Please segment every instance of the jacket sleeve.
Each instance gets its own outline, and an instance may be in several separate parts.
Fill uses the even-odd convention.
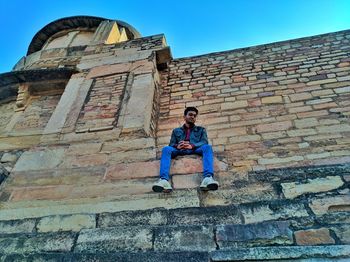
[[[177,144],[178,142],[176,138],[174,130],[172,132],[170,141],[169,146],[176,147],[177,147]]]
[[[201,136],[199,141],[195,143],[193,143],[195,147],[196,148],[197,148],[203,145],[208,144],[208,138],[207,133],[205,128],[202,128],[201,132]]]

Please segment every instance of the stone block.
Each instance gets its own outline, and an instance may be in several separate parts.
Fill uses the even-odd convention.
[[[316,245],[331,244],[335,244],[335,241],[330,235],[329,229],[325,228],[322,228],[318,229],[301,230],[294,232],[295,239],[297,244],[300,245],[305,245],[309,246]]]
[[[164,209],[154,209],[148,210],[129,211],[110,213],[101,213],[98,217],[97,227],[102,228],[114,227],[119,226],[130,226],[153,225],[163,225],[167,224],[167,211]]]
[[[168,226],[166,227],[159,227],[155,229],[154,236],[154,250],[159,251],[204,251],[215,250],[216,246],[214,239],[213,226]]]
[[[74,231],[78,232],[82,229],[91,228],[95,228],[96,222],[95,215],[82,214],[75,214],[77,215],[55,216],[51,216],[45,217],[40,219],[37,226],[37,232],[46,232],[67,231]]]
[[[138,150],[120,152],[116,152],[109,154],[108,158],[108,162],[111,163],[126,163],[130,162],[155,160],[156,158],[156,152],[155,148],[146,148],[148,149]]]
[[[178,209],[172,209],[168,211],[168,225],[207,225],[230,224],[238,224],[242,223],[241,218],[241,214],[238,208],[234,206],[216,206],[207,208],[205,207],[201,207]]]
[[[303,119],[300,119],[294,120],[295,126],[298,128],[302,128],[300,129],[304,128],[316,126],[319,124],[317,119],[315,118],[307,118]]]
[[[172,180],[173,188],[176,189],[197,188],[198,188],[201,182],[201,179],[202,175],[200,174],[187,174],[185,175],[172,175]]]
[[[171,169],[170,170],[171,174],[184,174],[201,173],[203,170],[202,162],[202,158],[198,156],[190,156],[178,157],[172,161]],[[221,161],[216,158],[214,158],[214,172],[217,172],[226,171],[228,166],[225,162]]]
[[[229,251],[225,251],[219,250],[211,252],[211,260],[214,261],[274,261],[281,261],[285,262],[294,261],[298,262],[315,261],[327,262],[331,260],[326,258],[333,258],[337,261],[345,262],[350,256],[350,245],[332,245],[326,246],[292,246],[270,247],[241,248],[237,248]],[[328,260],[323,260],[324,257]]]
[[[0,234],[11,234],[22,233],[20,234],[27,233],[31,233],[34,231],[36,222],[34,219],[25,219],[23,220],[14,220],[4,221],[0,221]]]
[[[128,227],[101,228],[95,229],[83,229],[80,233],[78,237],[74,252],[91,253],[101,253],[121,251],[146,251],[152,249],[152,228],[143,226],[142,227],[138,226],[132,227]]]
[[[72,233],[58,233],[53,235],[51,234],[40,234],[32,236],[31,235],[25,236],[14,237],[0,238],[0,254],[26,254],[30,253],[51,252],[70,252],[73,246],[75,235]]]
[[[201,201],[201,205],[206,207],[210,206],[223,205],[239,204],[243,203],[260,201],[267,200],[278,199],[278,196],[273,187],[269,184],[250,184],[243,187],[232,189],[220,189],[216,191],[202,192],[200,197]]]
[[[18,157],[18,155],[13,153],[4,153],[2,157],[1,156],[1,160],[0,162],[3,163],[15,163],[17,161]]]
[[[116,152],[125,151],[136,150],[148,148],[155,147],[155,139],[153,138],[138,138],[136,139],[129,139],[125,141],[104,142],[101,151],[103,153]]]
[[[126,163],[122,163],[114,165],[109,166],[104,177],[104,179],[108,180],[131,179],[135,178],[158,177],[159,175],[159,161],[151,161],[147,162],[142,162]]]
[[[64,169],[47,170],[29,171],[13,172],[11,178],[11,186],[25,186],[27,187],[34,186],[65,185],[69,185],[73,184],[77,186],[81,185],[96,184],[103,182],[103,177],[106,171],[106,167],[84,167],[80,168]]]
[[[282,96],[269,96],[261,98],[262,105],[263,104],[270,104],[283,103],[283,101]]]
[[[245,100],[240,100],[242,101],[230,102],[226,102],[221,104],[221,110],[231,110],[241,108],[248,107],[248,102]]]
[[[95,154],[101,151],[102,143],[100,142],[94,142],[92,143],[79,143],[71,144],[67,150],[66,153],[66,155],[84,155]]]
[[[65,155],[62,164],[58,167],[63,168],[69,168],[90,167],[106,165],[109,157],[107,154],[99,153],[95,153],[97,154],[83,155],[77,155],[79,154],[71,155]]]
[[[331,228],[334,232],[338,238],[341,242],[343,244],[349,244],[350,242],[350,225],[348,224],[343,224],[345,225],[341,225],[334,227]]]
[[[275,221],[273,222],[268,222],[255,224],[243,225],[227,225],[217,226],[216,235],[217,242],[221,250],[222,249],[240,246],[269,245],[278,245],[293,244],[293,236],[292,231],[289,227],[289,222],[283,221]]]
[[[305,159],[301,156],[294,156],[290,157],[286,157],[266,158],[260,158],[259,157],[258,162],[260,165],[277,164],[293,162],[296,162],[304,160]]]
[[[340,187],[344,184],[340,176],[328,176],[323,178],[308,179],[306,183],[290,182],[292,183],[281,183],[282,189],[282,191],[284,195],[287,199],[292,199],[304,194],[309,193],[315,193],[331,191]]]
[[[249,204],[239,206],[242,213],[246,224],[255,223],[272,220],[297,218],[304,217],[308,217],[309,215],[306,210],[302,203],[281,203],[277,205],[267,205],[263,204],[259,205],[253,205]]]
[[[57,167],[61,162],[64,156],[65,150],[64,148],[54,148],[50,149],[36,151],[27,151],[23,153],[16,163],[15,167],[14,167],[13,171],[20,171],[35,170],[52,169]]]
[[[327,213],[328,212],[332,213],[330,212],[348,211],[350,208],[350,196],[348,195],[343,195],[339,196],[333,196],[322,198],[317,199],[313,199],[309,205],[313,212],[317,215],[322,215]]]
[[[80,89],[80,87],[84,80],[84,78],[73,78],[69,80],[69,81],[61,97],[45,128],[44,133],[45,134],[55,133],[59,133],[62,129],[64,125],[69,114],[72,114],[71,110],[75,103],[78,98],[78,94]],[[85,96],[84,99],[85,101]]]
[[[127,133],[137,131],[141,131],[148,135],[150,134],[150,125],[151,117],[153,106],[153,100],[155,89],[155,80],[151,74],[136,75],[131,87],[130,96],[127,105],[126,104],[122,125],[123,128],[122,133]]]
[[[287,130],[292,127],[292,122],[290,121],[281,121],[283,122],[278,122],[267,124],[261,124],[257,125],[257,132],[260,133],[276,131],[280,131]]]

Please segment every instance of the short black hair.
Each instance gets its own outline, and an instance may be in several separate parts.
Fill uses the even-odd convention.
[[[196,112],[197,116],[198,115],[198,111],[197,108],[193,107],[187,107],[184,111],[184,116],[186,116],[189,111],[193,111]]]

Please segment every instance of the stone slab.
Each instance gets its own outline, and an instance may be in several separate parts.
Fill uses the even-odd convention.
[[[310,204],[309,205],[313,212],[317,215],[323,215],[323,214],[341,211],[349,211],[350,209],[350,196],[348,195],[343,195],[339,196],[336,196],[328,197],[317,199],[312,200]]]
[[[312,179],[308,179],[306,183],[290,182],[292,183],[281,183],[283,193],[287,199],[292,199],[304,194],[308,193],[312,193],[325,192],[333,190],[340,187],[344,184],[340,176],[326,176],[328,177]]]
[[[293,235],[292,231],[289,227],[290,223],[286,221],[275,221],[271,222],[267,222],[255,224],[241,225],[225,225],[217,226],[216,235],[216,239],[220,249],[241,246],[266,245],[284,245],[293,243]]]
[[[244,218],[244,221],[246,224],[255,223],[272,220],[283,219],[287,219],[303,217],[308,217],[309,215],[306,210],[304,205],[301,203],[280,203],[279,205],[275,205],[259,204],[261,205],[253,204],[241,205],[240,208]]]
[[[240,188],[232,189],[220,189],[216,191],[201,192],[200,194],[201,204],[204,206],[227,205],[236,204],[240,204],[249,202],[253,202],[267,200],[274,200],[279,198],[273,187],[269,184],[251,184]]]
[[[80,87],[84,80],[84,78],[71,78],[68,83],[58,103],[47,124],[43,133],[46,134],[57,133],[61,131],[66,121],[66,119],[70,113],[72,107],[77,98]]]
[[[155,229],[154,250],[159,251],[204,251],[215,250],[216,246],[214,241],[213,230],[213,226],[168,226],[166,227],[159,227]]]
[[[318,228],[320,229],[315,229],[303,230],[295,231],[294,234],[296,242],[299,245],[305,245],[309,246],[314,245],[335,244],[335,240],[330,236],[330,232],[329,229],[325,228]]]
[[[74,231],[78,232],[82,229],[91,228],[95,228],[96,222],[95,215],[81,214],[74,215],[56,216],[51,216],[45,217],[40,219],[37,225],[37,232],[46,232],[67,231]]]
[[[169,209],[175,208],[194,207],[199,207],[199,201],[197,193],[197,190],[188,190],[184,191],[175,191],[170,194],[166,194],[162,193],[158,194],[153,193],[149,194],[133,195],[126,195],[112,197],[88,198],[61,200],[51,201],[53,200],[9,202],[2,202],[1,205],[0,220],[9,220],[40,217],[52,215],[68,215],[81,213],[85,213],[87,209],[91,213],[116,212],[134,210],[144,210],[161,207]]]
[[[257,261],[255,260],[289,259],[289,261],[300,258],[350,258],[350,245],[327,245],[325,246],[306,246],[302,247],[298,246],[282,247],[266,247],[244,248],[239,248],[229,251],[214,251],[210,253],[211,261],[239,261],[250,260]]]
[[[52,169],[58,166],[61,162],[63,158],[65,150],[64,148],[55,148],[53,149],[49,149],[37,151],[27,151],[23,153],[16,163],[15,167],[14,167],[13,171],[20,171],[35,170]]]
[[[105,180],[113,180],[128,179],[139,178],[154,177],[158,177],[159,175],[159,161],[150,161],[148,162],[142,162],[126,163],[122,163],[114,165],[109,166],[104,177]]]
[[[0,238],[0,253],[5,254],[25,254],[29,253],[52,252],[70,252],[73,246],[74,240],[75,235],[71,233],[61,233],[57,234],[40,234],[32,236],[31,235],[15,237]]]
[[[74,252],[83,252],[87,253],[96,252],[101,253],[105,252],[118,251],[146,251],[152,249],[152,228],[143,226],[137,226],[133,227],[128,227],[101,228],[97,229],[85,229],[81,231],[78,237]]]
[[[101,228],[121,226],[152,225],[163,225],[167,223],[167,213],[165,209],[151,209],[153,210],[128,211],[112,213],[103,213],[98,216],[97,227]]]
[[[216,207],[204,208],[206,207],[195,208],[173,209],[169,210],[168,219],[168,224],[173,225],[206,225],[229,224],[238,224],[242,223],[241,214],[238,208],[234,206],[219,206],[221,207]]]
[[[34,219],[26,219],[22,220],[16,220],[4,221],[0,221],[0,234],[6,234],[25,233],[31,233],[33,232],[35,228],[36,220]]]

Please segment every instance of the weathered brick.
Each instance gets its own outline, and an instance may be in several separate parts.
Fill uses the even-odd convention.
[[[267,124],[261,124],[257,125],[257,132],[260,133],[275,131],[278,131],[287,130],[292,127],[292,122],[290,121],[281,121],[283,122],[278,122]]]
[[[281,183],[282,189],[282,191],[284,195],[287,199],[292,199],[301,195],[308,193],[314,193],[331,191],[340,187],[344,184],[342,180],[339,176],[328,176],[324,178],[308,179],[307,182],[303,183],[292,182],[288,183]]]
[[[241,108],[247,107],[248,105],[247,101],[243,100],[244,101],[230,102],[222,103],[221,106],[221,110],[227,110]]]
[[[294,233],[297,245],[316,245],[329,244],[333,244],[336,242],[335,241],[330,235],[329,229],[325,228],[321,228],[319,229],[301,230]]]
[[[263,97],[261,100],[263,105],[264,104],[268,104],[283,103],[283,101],[282,96],[270,96],[268,97]]]

